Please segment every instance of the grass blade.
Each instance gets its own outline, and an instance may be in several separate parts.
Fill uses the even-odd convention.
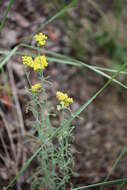
[[[118,76],[121,70],[122,71],[127,65],[127,60],[125,63],[120,66],[117,72],[118,73],[116,73],[106,82],[104,86],[102,86],[102,88],[97,91],[90,99],[86,102],[76,111],[71,115],[67,121],[62,124],[62,126],[66,127],[70,126],[71,122],[81,113],[87,108],[89,104],[93,102],[93,100],[95,100],[97,96],[101,94],[104,89],[110,85],[114,78]]]
[[[41,150],[41,146],[27,161],[22,167],[13,179],[5,189],[6,190],[8,190],[11,186],[12,188],[12,186],[17,179],[17,178],[21,176],[24,171],[28,168],[30,164],[37,155],[37,153],[38,155]]]
[[[70,189],[71,190],[80,190],[83,189],[81,190],[91,188],[100,187],[102,185],[109,185],[121,183],[126,181],[127,183],[127,178],[122,178],[124,179],[118,179],[105,182],[96,183],[94,184],[81,187]]]
[[[11,57],[15,54],[18,49],[18,46],[17,46],[12,50],[11,50],[5,58],[1,61],[0,66],[0,70],[7,62],[8,61],[9,61]]]
[[[34,34],[39,32],[40,31],[45,27],[56,19],[63,15],[71,8],[80,0],[74,0],[69,4],[65,6],[65,7],[60,10],[53,16],[48,20],[43,23],[41,27],[39,27],[32,35],[26,36],[24,39],[23,37],[24,41],[25,41],[33,37]]]
[[[104,181],[105,183],[107,181],[114,171],[119,163],[121,159],[127,151],[127,143],[122,149],[119,156],[118,157],[115,161],[113,165],[111,170]],[[102,190],[103,190],[104,186],[102,185],[103,186],[99,189]]]
[[[74,0],[68,5],[67,5],[58,12],[53,16],[46,22],[44,23],[42,27],[40,27],[39,31],[41,29],[52,22],[53,21],[61,16],[67,11],[75,5],[78,1],[79,0]]]
[[[50,56],[54,56],[57,58],[52,57],[48,57],[47,55],[47,59],[49,62],[53,62],[61,64],[65,64],[70,65],[81,67],[85,67],[97,73],[98,74],[99,74],[104,77],[109,79],[112,77],[109,75],[102,71],[105,70],[116,73],[118,71],[116,70],[112,70],[114,71],[110,70],[112,69],[99,67],[89,65],[75,59],[73,59],[71,58],[60,54],[52,51],[46,50],[47,51],[43,51],[47,54],[52,55]],[[114,82],[124,88],[127,89],[127,86],[122,83],[119,81],[115,79],[113,79],[113,83]],[[24,44],[19,45],[25,47],[30,48],[36,50],[37,50],[37,47],[32,46]],[[7,54],[9,51],[0,50],[0,54]],[[127,74],[127,72],[121,71],[120,74]],[[27,55],[35,56],[35,54],[33,54],[27,53]],[[24,53],[17,52],[16,54],[21,55]]]
[[[2,21],[1,19],[0,30],[0,34],[4,25],[8,14],[10,10],[14,0],[10,0],[9,3],[9,4],[5,13],[3,16]]]
[[[81,67],[85,67],[101,75],[106,78],[111,79],[112,77],[100,70],[93,66],[91,66],[80,61],[75,60],[73,61],[68,60],[64,60],[56,58],[51,58],[47,57],[47,60],[51,62],[53,62],[65,64],[76,66]],[[127,89],[127,86],[123,84],[119,81],[113,78],[112,81],[118,84],[124,88]]]

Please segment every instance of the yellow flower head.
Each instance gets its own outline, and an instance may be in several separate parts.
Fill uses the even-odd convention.
[[[66,107],[73,103],[73,98],[67,97],[69,96],[65,93],[58,91],[56,93],[56,98],[61,102],[59,103],[63,103],[65,107]]]
[[[33,93],[39,92],[38,91],[41,87],[40,83],[36,83],[38,84],[32,85],[31,90]]]
[[[59,101],[65,101],[68,97],[68,96],[65,92],[65,94],[59,91],[57,91],[56,96]]]
[[[42,56],[39,56],[34,59],[34,62],[33,67],[34,71],[39,70],[44,70],[48,65],[46,58],[43,54]]]
[[[47,36],[42,33],[40,33],[35,35],[34,34],[34,39],[37,43],[39,46],[44,46],[46,42]]]
[[[32,67],[34,62],[31,56],[22,56],[22,60],[23,64],[27,66]]]
[[[64,104],[66,107],[73,103],[73,99],[69,97],[64,101]]]

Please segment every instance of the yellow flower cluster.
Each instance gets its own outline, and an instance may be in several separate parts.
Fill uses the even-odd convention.
[[[66,107],[73,103],[73,98],[67,97],[69,96],[65,93],[58,91],[57,90],[56,96],[57,98],[60,102],[61,104],[63,102],[65,107]]]
[[[38,84],[32,85],[31,90],[33,93],[39,92],[38,91],[41,87],[40,83],[36,83]]]
[[[28,56],[22,56],[22,60],[23,64],[32,68],[33,68],[34,71],[40,70],[44,70],[48,65],[46,58],[44,55],[36,57],[33,61],[32,57]]]
[[[22,56],[22,61],[24,65],[32,67],[34,63],[34,62],[31,56]]]
[[[45,55],[40,55],[42,56],[38,56],[33,59],[31,56],[22,56],[22,60],[23,64],[27,66],[32,68],[35,71],[40,71],[45,69],[48,65]],[[59,100],[60,104],[59,106],[58,104],[58,110],[60,110],[64,108],[64,107],[68,107],[69,105],[73,103],[73,98],[69,97],[67,94],[60,91],[57,91],[56,94],[56,98]],[[39,46],[44,46],[46,42],[47,36],[42,33],[38,33],[40,34],[36,34],[34,37],[35,40]],[[38,91],[41,87],[40,83],[36,83],[38,84],[32,85],[31,90],[34,93],[38,92]]]
[[[39,70],[44,70],[48,65],[46,58],[43,54],[42,56],[39,56],[34,59],[34,63],[33,67],[34,71]]]
[[[47,36],[42,33],[41,33],[34,35],[34,39],[37,43],[39,46],[44,46],[46,42],[47,38]]]

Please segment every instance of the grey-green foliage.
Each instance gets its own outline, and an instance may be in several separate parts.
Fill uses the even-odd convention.
[[[70,140],[72,128],[69,127],[65,129],[63,125],[58,128],[52,127],[49,116],[50,116],[48,105],[46,97],[46,93],[44,88],[46,79],[44,78],[43,74],[39,75],[39,76],[41,83],[41,90],[39,93],[31,94],[32,95],[32,99],[28,109],[32,112],[34,117],[33,128],[34,132],[36,135],[37,139],[34,145],[34,149],[38,149],[38,147],[40,147],[40,151],[38,155],[37,156],[38,167],[36,168],[33,176],[31,176],[29,180],[33,183],[31,189],[40,189],[44,188],[48,190],[49,189],[50,190],[65,189],[66,185],[70,178],[71,168],[73,161],[73,160],[70,148],[71,147],[70,142],[72,140]],[[65,117],[64,117],[62,122],[65,122]],[[27,77],[29,77],[28,74]]]

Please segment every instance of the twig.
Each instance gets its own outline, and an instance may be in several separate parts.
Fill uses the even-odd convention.
[[[14,98],[15,107],[16,107],[17,114],[19,125],[19,132],[21,144],[22,144],[22,143],[24,139],[25,134],[24,123],[22,114],[21,109],[20,103],[19,102],[18,95],[15,82],[12,69],[11,63],[10,61],[7,65],[9,75],[11,88],[12,88],[12,94]],[[25,155],[25,151],[23,151],[23,162],[24,162],[26,157]],[[19,152],[17,153],[21,155],[21,148],[22,147],[18,148],[18,150]],[[18,158],[21,156],[17,155],[17,159]]]
[[[4,114],[2,110],[0,108],[0,115],[4,123],[6,130],[7,131],[10,142],[12,152],[15,162],[16,160],[16,155],[15,148],[11,134],[9,127],[9,123],[7,122]],[[9,160],[8,164],[9,163],[12,163],[12,161],[10,157],[6,148],[6,146],[3,139],[2,134],[1,136],[2,143],[4,147],[4,148],[6,151],[7,156]],[[21,190],[20,185],[19,179],[18,181],[17,179],[17,183],[16,186],[17,184],[17,189],[20,190]],[[17,163],[15,168],[14,166],[14,172],[17,173]],[[9,167],[10,168],[7,163],[6,162],[7,167]]]
[[[14,145],[13,141],[9,127],[9,126],[8,122],[7,122],[3,112],[0,108],[0,115],[4,123],[6,130],[7,131],[10,142],[11,147],[13,156],[16,161],[16,154]]]

